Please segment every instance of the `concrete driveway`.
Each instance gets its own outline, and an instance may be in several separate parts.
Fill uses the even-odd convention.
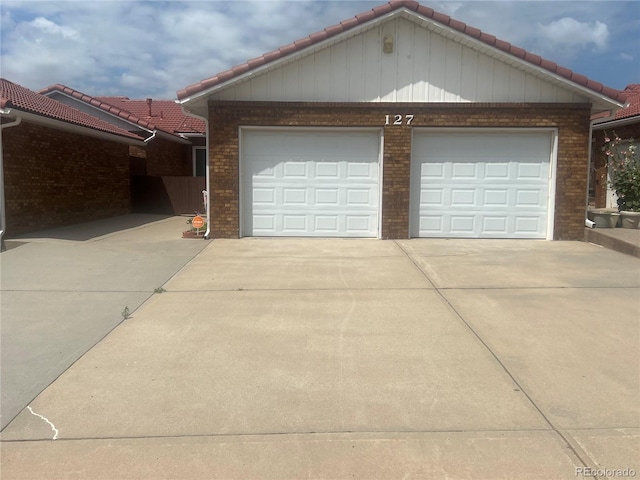
[[[62,375],[2,432],[2,479],[25,478],[209,478],[539,478],[560,479],[640,473],[640,259],[583,243],[530,241],[242,239],[214,241],[146,303]]]
[[[172,276],[206,246],[206,242],[181,240],[181,232],[186,229],[186,218],[134,214],[44,231],[7,241],[8,250],[1,254],[1,374],[1,422],[3,428],[34,398],[74,362],[123,320],[122,312],[126,306],[132,313]]]

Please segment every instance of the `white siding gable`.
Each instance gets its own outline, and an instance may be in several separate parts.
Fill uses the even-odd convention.
[[[395,16],[382,23],[318,50],[310,49],[308,54],[287,63],[274,62],[274,68],[264,70],[212,93],[210,100],[350,102],[559,102],[576,103],[589,102],[587,98],[562,87],[560,81],[553,83],[531,68],[521,67],[516,60],[513,65],[505,63],[499,56],[479,47],[471,39],[465,45],[458,39],[448,38],[411,18]],[[383,53],[382,46],[384,37],[394,38],[393,53]]]

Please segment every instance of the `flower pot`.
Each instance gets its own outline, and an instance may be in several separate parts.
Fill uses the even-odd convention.
[[[616,212],[607,210],[593,210],[588,213],[594,223],[596,228],[614,228],[618,222],[620,215],[621,214]]]
[[[640,225],[640,212],[624,211],[620,212],[621,218],[621,224],[622,228],[634,229],[638,229]]]

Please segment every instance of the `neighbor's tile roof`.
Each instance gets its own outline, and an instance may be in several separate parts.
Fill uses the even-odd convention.
[[[404,7],[450,28],[470,36],[486,44],[525,61],[618,102],[623,103],[624,99],[622,92],[605,86],[588,78],[508,43],[490,35],[422,5],[415,1],[407,0],[396,0],[387,3],[330,27],[289,44],[206,79],[191,85],[177,92],[178,99],[182,99],[201,92],[247,72],[282,58],[394,11]]]
[[[181,133],[205,133],[205,126],[204,121],[185,115],[182,111],[181,106],[170,100],[152,100],[152,112],[150,116],[147,100],[131,100],[127,97],[120,96],[110,97],[94,97],[61,84],[56,84],[43,89],[38,93],[45,94],[57,91],[95,107],[148,130],[159,130],[177,136]]]
[[[204,134],[206,129],[204,121],[184,114],[180,105],[171,100],[151,100],[151,108],[149,105],[149,100],[132,100],[127,97],[97,97],[97,99],[131,113],[139,118],[152,122],[159,129],[176,134],[183,133],[197,133]]]
[[[0,82],[0,108],[9,108],[18,110],[76,125],[108,133],[141,141],[141,137],[76,109],[2,78]]]
[[[617,111],[615,118],[615,120],[618,120],[636,116],[640,116],[640,84],[630,84],[622,91],[626,96],[628,106]]]
[[[130,112],[126,111],[92,96],[87,95],[82,92],[76,90],[61,84],[54,84],[39,91],[40,94],[45,95],[52,92],[60,92],[70,96],[95,107],[105,111],[134,124],[148,130],[155,130],[156,128],[154,124],[148,121],[142,119],[134,115]]]

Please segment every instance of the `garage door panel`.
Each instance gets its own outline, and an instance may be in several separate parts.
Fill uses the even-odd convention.
[[[315,204],[321,206],[339,206],[339,190],[336,188],[315,188]]]
[[[485,171],[484,180],[509,180],[510,176],[509,171],[509,163],[491,163],[485,165]]]
[[[446,178],[445,177],[444,163],[425,163],[421,165],[421,169],[422,177],[437,178],[442,179]]]
[[[315,162],[315,178],[332,179],[339,179],[339,162]]]
[[[499,207],[508,206],[509,193],[508,189],[497,189],[485,188],[483,192],[483,206],[488,207]]]
[[[274,131],[268,132],[248,131],[243,135],[242,182],[243,236],[355,236],[376,237],[378,232],[379,188],[379,153],[380,137],[378,132],[336,132],[316,131],[294,132]]]
[[[298,162],[290,161],[283,164],[283,173],[281,178],[288,179],[296,179],[304,178],[308,177],[307,164],[303,162]]]
[[[548,214],[549,186],[550,132],[499,132],[474,134],[455,132],[421,132],[414,135],[412,155],[412,170],[411,189],[412,193],[411,232],[413,236],[500,238],[545,238]]]

